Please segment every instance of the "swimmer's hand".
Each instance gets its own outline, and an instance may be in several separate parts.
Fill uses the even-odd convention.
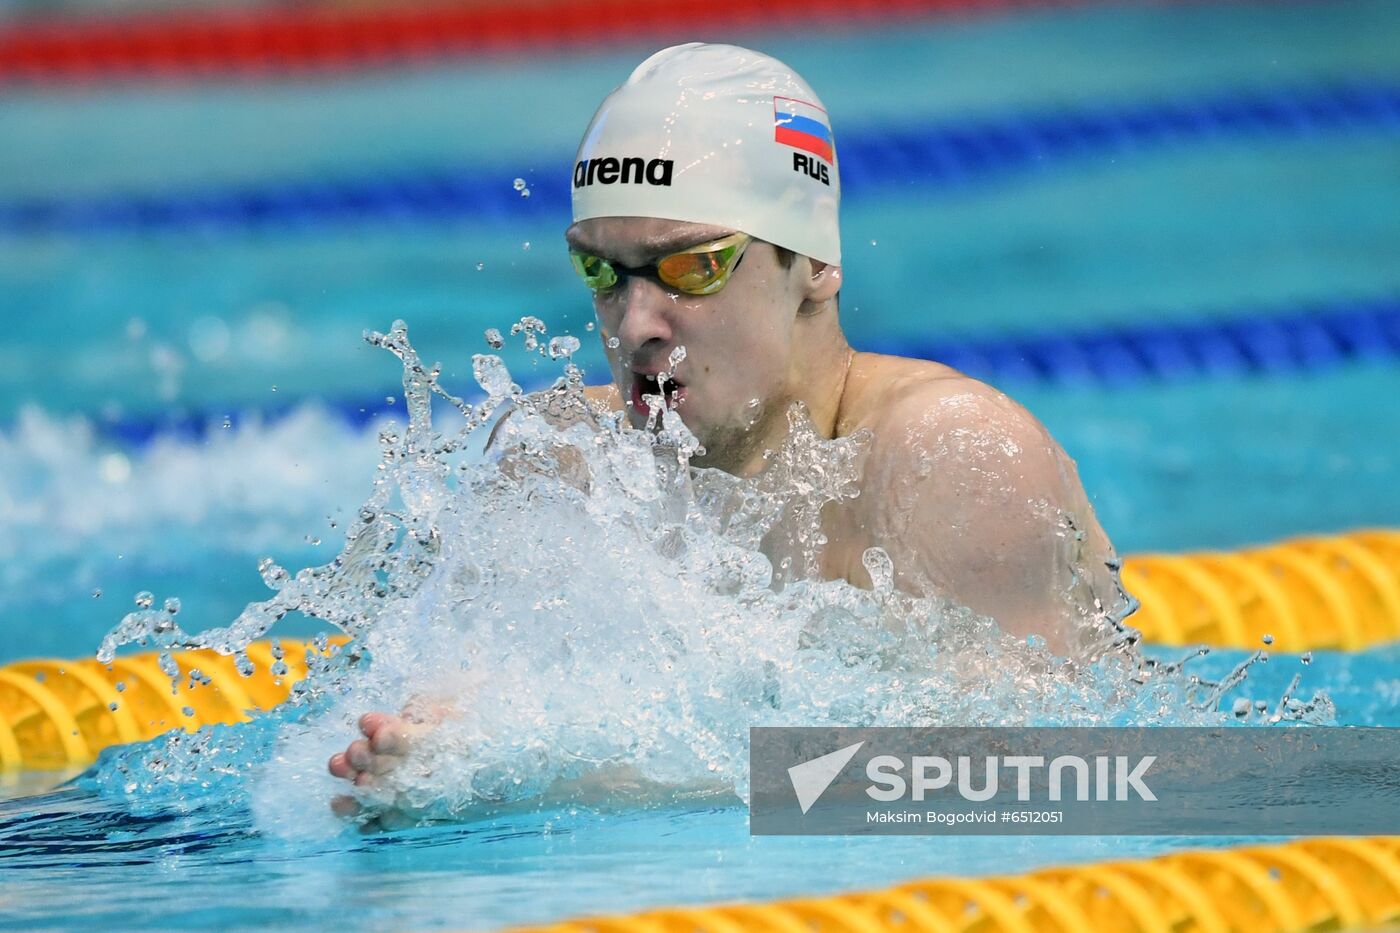
[[[383,712],[373,712],[363,715],[358,722],[362,737],[351,742],[345,750],[330,757],[328,771],[336,777],[351,781],[357,788],[374,789],[382,778],[401,765],[417,741],[452,712],[447,702],[424,702],[416,701],[401,716]],[[395,807],[367,809],[356,797],[347,794],[334,797],[330,804],[333,815],[344,818],[355,818],[365,832],[413,825],[416,821],[413,814]]]
[[[387,774],[400,764],[411,748],[413,739],[431,727],[423,723],[411,721],[405,717],[382,712],[371,712],[362,716],[358,723],[363,737],[351,742],[345,751],[335,754],[329,759],[328,768],[332,775],[350,781],[357,787],[373,787],[379,777]]]

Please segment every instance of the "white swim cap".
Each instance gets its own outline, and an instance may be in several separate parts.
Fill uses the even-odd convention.
[[[643,62],[598,108],[577,152],[572,191],[574,221],[599,217],[640,216],[729,227],[825,263],[840,264],[838,215],[840,190],[835,149],[827,113],[815,93],[791,68],[768,56],[736,46],[690,43],[662,50]]]

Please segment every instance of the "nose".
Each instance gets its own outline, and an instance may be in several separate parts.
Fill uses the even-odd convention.
[[[653,342],[663,346],[670,343],[673,337],[672,314],[675,303],[673,296],[658,283],[641,276],[629,276],[622,287],[622,293],[617,296],[621,319],[615,332],[625,359],[647,350]]]

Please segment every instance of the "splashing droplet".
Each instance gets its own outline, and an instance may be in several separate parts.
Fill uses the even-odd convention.
[[[473,371],[475,379],[491,400],[498,400],[519,392],[519,388],[512,382],[511,376],[500,357],[478,354],[473,356]]]
[[[548,353],[551,359],[569,358],[580,349],[580,341],[574,337],[568,335],[551,338],[548,345]]]
[[[134,602],[137,607],[141,609],[148,609],[153,605],[154,599],[154,595],[148,591],[141,591],[136,594]]]
[[[862,563],[870,576],[873,590],[878,593],[888,593],[892,591],[894,574],[893,563],[885,549],[878,547],[870,547],[865,550],[862,556]]]
[[[548,331],[543,321],[536,317],[527,315],[511,326],[510,331],[511,335],[523,335],[523,342],[526,350],[543,352],[540,346],[539,337]]]

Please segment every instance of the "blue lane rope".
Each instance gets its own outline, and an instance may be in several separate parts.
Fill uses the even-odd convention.
[[[1030,383],[1061,386],[1092,385],[1120,386],[1155,382],[1177,382],[1213,376],[1277,375],[1319,370],[1354,361],[1400,359],[1400,299],[1399,295],[1377,299],[1338,301],[1195,322],[1104,329],[1081,332],[945,342],[885,341],[861,348],[943,362],[972,376],[1000,386]],[[209,410],[173,412],[154,417],[138,416],[96,421],[96,427],[107,439],[130,446],[142,446],[161,435],[196,441],[225,426],[234,427],[251,418],[274,423],[297,407],[292,401],[278,408],[239,412]],[[381,392],[362,400],[331,400],[318,402],[352,426],[364,427],[380,416],[402,411]],[[524,388],[533,391],[549,381],[544,379]]]
[[[318,404],[352,428],[365,428],[379,417],[392,414],[397,410],[383,392],[376,397],[368,397],[362,400],[293,400],[278,406],[243,410],[191,409],[177,409],[155,414],[138,414],[98,418],[94,425],[103,438],[130,447],[143,447],[160,437],[183,441],[199,441],[211,436],[221,429],[236,429],[249,423],[274,424],[289,416],[304,404]]]
[[[1378,299],[1330,302],[1277,311],[1186,323],[1151,324],[1080,332],[957,341],[883,341],[871,350],[940,361],[975,377],[997,384],[1028,382],[1059,385],[1124,385],[1148,382],[1174,382],[1221,375],[1273,375],[1318,370],[1353,361],[1400,358],[1400,295]]]
[[[1318,86],[1220,93],[1179,100],[1007,115],[996,118],[934,122],[910,129],[866,128],[837,136],[845,198],[913,188],[947,190],[1061,162],[1120,155],[1130,151],[1212,140],[1273,140],[1348,132],[1400,132],[1400,84],[1340,82]],[[0,204],[0,235],[266,230],[373,222],[421,223],[559,215],[568,211],[568,155],[538,160],[557,167],[530,181],[531,197],[523,199],[512,183],[519,170],[486,165],[454,170],[423,170],[337,181],[292,181],[165,193],[119,193],[82,199],[32,199]]]

